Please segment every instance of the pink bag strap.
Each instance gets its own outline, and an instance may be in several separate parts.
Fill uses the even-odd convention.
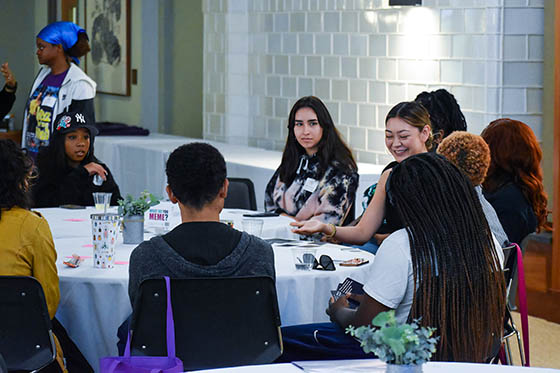
[[[166,323],[166,338],[168,354],[168,357],[172,358],[176,358],[175,340],[174,325],[173,312],[172,308],[171,299],[170,279],[168,276],[164,276],[165,281],[166,285],[167,298]],[[125,345],[124,357],[130,357],[131,332],[129,328],[126,346]]]
[[[524,272],[523,257],[521,249],[518,244],[514,244],[516,248],[517,252],[517,257],[518,289],[519,304],[521,321],[522,331],[523,343],[525,358],[525,366],[529,367],[530,365],[529,333],[527,300],[526,287]]]

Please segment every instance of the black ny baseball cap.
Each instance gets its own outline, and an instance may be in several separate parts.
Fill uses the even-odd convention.
[[[99,132],[95,125],[89,116],[83,114],[77,111],[71,112],[64,112],[58,115],[55,120],[54,125],[54,133],[59,134],[64,134],[73,131],[77,130],[79,128],[85,128],[89,130],[91,136],[96,136]]]

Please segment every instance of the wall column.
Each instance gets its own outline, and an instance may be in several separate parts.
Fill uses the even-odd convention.
[[[555,9],[554,32],[555,37],[554,44],[554,114],[554,123],[553,168],[553,221],[554,227],[552,244],[551,289],[560,292],[560,4],[556,3]]]
[[[159,5],[159,1],[147,0],[142,0],[142,42],[143,46],[142,51],[142,68],[140,72],[141,96],[141,125],[153,133],[158,132],[159,124],[159,104],[160,100],[159,79],[160,75],[159,58]]]

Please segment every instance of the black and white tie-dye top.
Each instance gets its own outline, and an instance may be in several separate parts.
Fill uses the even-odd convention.
[[[325,223],[340,224],[354,201],[359,178],[357,171],[348,168],[335,161],[328,167],[321,178],[319,174],[319,160],[316,155],[309,157],[306,153],[300,157],[300,162],[293,182],[288,186],[280,180],[278,168],[267,185],[265,192],[265,210],[287,214],[294,217],[298,220],[318,219]]]

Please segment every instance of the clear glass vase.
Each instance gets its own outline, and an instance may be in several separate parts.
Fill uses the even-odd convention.
[[[387,364],[386,369],[386,373],[422,373],[423,369],[423,365],[403,365]]]

